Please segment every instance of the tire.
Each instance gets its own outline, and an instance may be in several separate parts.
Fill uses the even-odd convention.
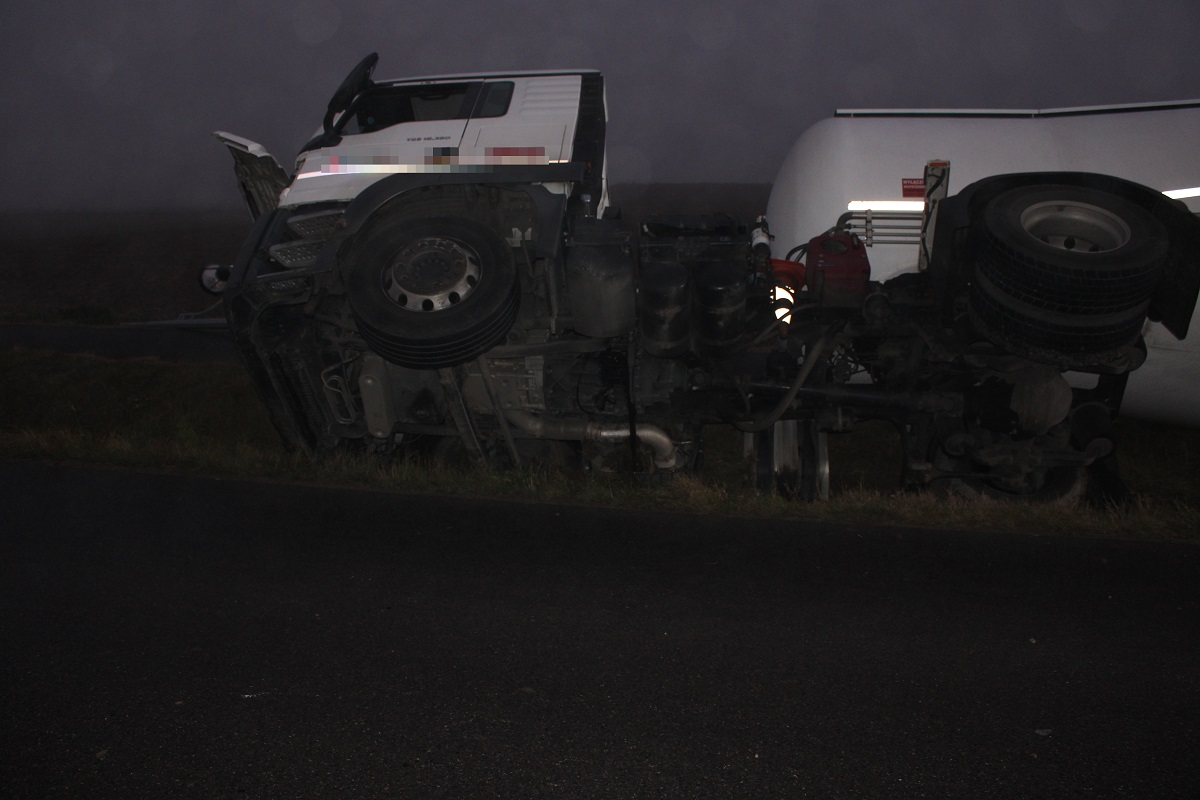
[[[516,267],[511,248],[486,226],[469,219],[447,217],[428,219],[382,219],[366,228],[341,265],[349,304],[363,338],[380,356],[397,365],[420,369],[438,369],[472,360],[502,341],[515,321],[520,303]]]
[[[1042,362],[1072,367],[1108,362],[1137,341],[1168,252],[1166,230],[1152,214],[1115,194],[1089,188],[1061,185],[1033,185],[1005,191],[986,205],[975,233],[975,268],[968,295],[970,315],[977,328],[995,343],[1015,353]]]

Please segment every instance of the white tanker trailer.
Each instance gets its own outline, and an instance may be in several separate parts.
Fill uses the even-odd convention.
[[[1195,345],[1183,345],[1200,291],[1200,223],[1184,202],[1161,193],[1198,187],[1197,104],[1057,112],[932,113],[854,112],[817,125],[800,139],[779,173],[766,216],[751,224],[722,215],[650,217],[633,231],[607,203],[604,77],[589,71],[460,75],[375,82],[373,53],[352,71],[329,102],[322,125],[288,174],[257,144],[223,133],[255,224],[233,267],[206,271],[208,285],[224,291],[226,317],[276,426],[288,446],[314,451],[421,452],[442,459],[474,458],[501,465],[539,460],[659,474],[696,468],[707,426],[728,424],[745,433],[759,486],[812,498],[828,492],[827,434],[850,430],[859,419],[889,419],[903,435],[902,481],[909,488],[958,487],[1005,497],[1052,498],[1092,485],[1117,494],[1112,423],[1126,394],[1140,412],[1196,421],[1183,397],[1196,383]],[[880,201],[918,202],[920,210],[887,210]]]
[[[866,109],[843,110],[805,130],[789,152],[775,180],[767,212],[778,249],[788,250],[849,211],[858,212],[854,222],[871,241],[870,260],[873,280],[883,281],[919,266],[914,228],[924,216],[924,165],[932,159],[952,165],[947,185],[939,186],[939,195],[995,175],[1018,172],[1078,172],[1120,176],[1181,200],[1193,213],[1200,212],[1200,100],[1043,110],[934,110]],[[1200,426],[1200,336],[1179,340],[1158,323],[1147,321],[1142,334],[1149,356],[1143,366],[1129,376],[1121,414],[1191,426]],[[1200,306],[1191,318],[1191,329],[1199,327]]]

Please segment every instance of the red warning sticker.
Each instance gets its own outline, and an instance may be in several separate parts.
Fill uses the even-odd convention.
[[[902,196],[905,198],[917,198],[924,199],[925,195],[925,182],[923,178],[906,178],[902,180]]]

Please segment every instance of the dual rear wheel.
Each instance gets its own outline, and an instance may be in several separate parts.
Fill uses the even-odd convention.
[[[1168,254],[1168,240],[1164,226],[1151,213],[1117,194],[1086,187],[1042,184],[1012,189],[991,200],[983,211],[975,232],[974,273],[968,295],[971,320],[989,339],[1013,353],[1035,361],[1069,367],[1100,365],[1114,360],[1137,341]]]

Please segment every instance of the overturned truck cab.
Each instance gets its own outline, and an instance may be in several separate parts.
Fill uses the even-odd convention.
[[[899,219],[912,229],[909,268],[880,270],[872,263],[885,220],[847,212],[839,195],[834,212],[814,226],[797,209],[806,177],[792,154],[773,192],[767,216],[751,222],[720,215],[650,217],[634,231],[609,208],[604,145],[606,114],[603,77],[595,72],[516,73],[373,81],[374,53],[353,69],[330,102],[321,130],[304,148],[290,177],[257,144],[223,133],[256,224],[223,283],[227,319],[273,420],[288,446],[318,452],[353,450],[389,455],[416,449],[442,459],[518,465],[533,461],[668,474],[697,467],[707,426],[729,424],[746,434],[760,487],[813,499],[829,492],[825,437],[871,418],[892,420],[903,435],[903,483],[910,488],[952,486],[1004,497],[1050,497],[1080,491],[1089,474],[1114,487],[1112,424],[1131,373],[1146,361],[1146,326],[1159,325],[1175,339],[1186,337],[1200,289],[1200,223],[1184,204],[1138,182],[1086,170],[1014,171],[979,178],[957,194],[945,196],[949,164],[935,161],[920,183],[921,209]]]

